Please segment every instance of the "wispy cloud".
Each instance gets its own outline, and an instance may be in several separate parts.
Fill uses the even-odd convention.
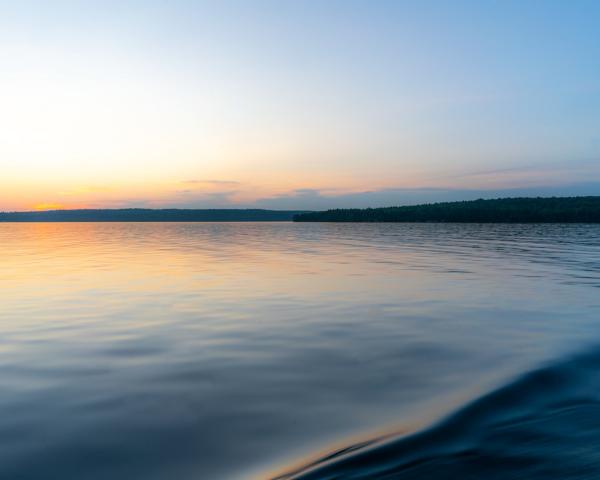
[[[392,188],[341,194],[332,194],[326,191],[314,189],[298,189],[285,194],[262,198],[249,205],[254,207],[280,209],[297,209],[318,210],[334,208],[358,208],[409,205],[438,202],[451,201],[472,200],[482,198],[516,197],[523,196],[571,196],[600,195],[600,182],[582,182],[573,184],[533,186],[510,188],[471,189],[459,188]]]
[[[588,182],[591,179],[600,178],[600,159],[592,159],[582,160],[575,160],[550,163],[523,165],[511,167],[482,170],[460,173],[444,177],[452,180],[452,183],[467,183],[479,185],[484,188],[523,188],[556,185],[554,186]]]
[[[239,206],[234,197],[239,193],[238,190],[232,189],[228,190],[210,191],[192,190],[188,189],[175,192],[176,194],[170,198],[163,201],[163,206],[171,208],[234,208]]]
[[[231,180],[209,179],[190,179],[188,180],[184,180],[180,183],[190,185],[205,185],[222,186],[226,186],[239,185],[241,182]]]

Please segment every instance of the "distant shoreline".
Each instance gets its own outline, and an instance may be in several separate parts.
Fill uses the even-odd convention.
[[[0,223],[11,222],[23,223],[32,222],[224,222],[291,221],[295,215],[306,212],[307,211],[293,210],[289,211],[254,209],[80,209],[76,210],[64,210],[21,212],[0,212]]]
[[[600,196],[588,196],[584,197],[512,198],[437,203],[412,206],[358,209],[338,209],[319,212],[306,212],[294,216],[294,222],[360,222],[364,223],[403,222],[473,223],[600,223]]]
[[[0,223],[63,222],[273,222],[287,222],[382,223],[420,222],[441,223],[600,223],[600,196],[586,196],[584,197],[528,197],[434,203],[409,206],[357,209],[335,209],[322,211],[246,209],[143,209],[139,208],[119,209],[89,209],[11,212],[0,212]]]

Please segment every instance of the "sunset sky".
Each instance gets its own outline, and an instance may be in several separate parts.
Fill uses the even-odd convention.
[[[333,1],[60,1],[0,1],[0,211],[90,207],[214,207],[325,208],[335,206],[370,206],[509,194],[600,194],[600,1]]]

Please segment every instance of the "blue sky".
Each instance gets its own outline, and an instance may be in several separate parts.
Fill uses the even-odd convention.
[[[448,191],[448,198],[525,191],[600,193],[600,47],[600,3],[587,1],[245,1],[32,2],[0,2],[0,100],[4,107],[0,113],[0,210],[53,206],[232,206],[267,205],[277,208],[341,206],[368,206],[376,202],[407,203],[407,196],[426,201]]]

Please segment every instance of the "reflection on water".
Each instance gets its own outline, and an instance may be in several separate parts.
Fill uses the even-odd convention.
[[[230,479],[267,478],[322,453],[385,433],[417,430],[462,404],[545,362],[599,341],[600,226],[578,225],[290,224],[182,224],[0,224],[0,339],[0,478],[123,479]]]

